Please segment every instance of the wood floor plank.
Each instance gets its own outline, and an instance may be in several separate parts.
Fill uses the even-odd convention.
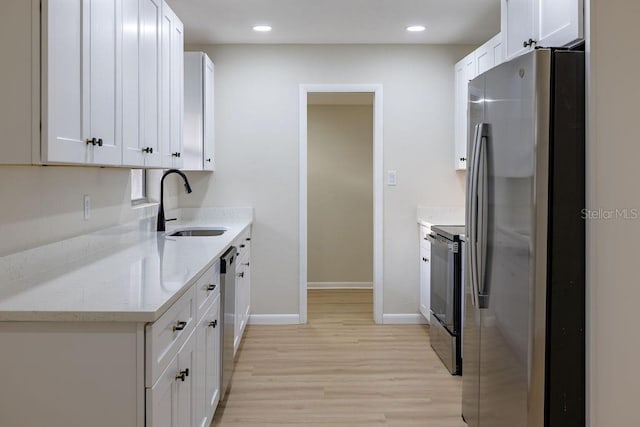
[[[429,345],[429,328],[424,325],[374,325],[372,318],[373,295],[371,290],[308,290],[308,324],[275,326],[255,325],[248,326],[233,375],[230,392],[218,408],[212,426],[230,427],[321,426],[342,427],[379,426],[466,427],[460,417],[461,403],[461,379],[450,375]]]

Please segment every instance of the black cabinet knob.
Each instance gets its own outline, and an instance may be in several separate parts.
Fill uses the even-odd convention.
[[[178,321],[173,327],[173,331],[180,331],[184,330],[187,324],[187,322],[183,321]]]
[[[207,291],[211,291],[215,290],[216,286],[215,284],[209,284],[207,287]]]
[[[187,377],[189,376],[189,370],[188,368],[184,370],[179,372],[176,376],[175,379],[177,380],[181,380],[183,383]]]
[[[141,151],[145,153],[152,154],[153,152],[153,148],[151,147],[146,147],[141,150]]]
[[[206,161],[207,162],[211,163],[213,161],[211,160],[213,159],[210,158],[206,159]]]
[[[244,276],[244,272],[241,272],[237,274],[237,277],[243,278]]]
[[[461,160],[459,161],[463,162],[467,160],[465,157],[463,157],[459,159]]]
[[[180,152],[179,152],[172,153],[172,156],[178,158],[182,157],[181,156],[181,153]]]
[[[96,143],[97,143],[98,146],[101,147],[103,146],[103,142],[102,138],[99,138]]]
[[[530,47],[537,44],[537,40],[531,38],[526,41],[523,42],[523,47],[525,48]]]
[[[218,323],[217,319],[211,322],[209,322],[208,326],[213,328],[217,328],[216,327]]]

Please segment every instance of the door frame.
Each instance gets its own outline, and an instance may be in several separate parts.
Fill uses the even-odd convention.
[[[304,325],[307,321],[307,278],[308,256],[307,252],[308,236],[308,215],[307,211],[308,195],[307,183],[308,179],[307,148],[307,100],[309,92],[370,93],[374,94],[373,159],[373,299],[374,322],[379,324],[383,324],[383,186],[384,182],[383,163],[383,88],[381,84],[301,84],[299,88],[299,274],[299,322]]]

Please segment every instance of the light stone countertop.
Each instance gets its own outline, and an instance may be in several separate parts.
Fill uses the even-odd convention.
[[[252,224],[253,212],[251,208],[215,209],[184,209],[173,212],[167,217],[178,216],[180,220],[167,223],[167,233],[155,233],[155,218],[112,228],[0,258],[0,321],[60,321],[151,322],[156,320],[231,246],[232,242]],[[225,227],[229,229],[222,236],[208,237],[170,237],[166,235],[172,231],[190,226],[197,227]]]

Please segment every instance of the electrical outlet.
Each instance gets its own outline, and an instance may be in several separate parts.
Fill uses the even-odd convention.
[[[91,199],[90,195],[84,195],[83,198],[84,216],[84,220],[87,221],[90,219],[91,213]]]

